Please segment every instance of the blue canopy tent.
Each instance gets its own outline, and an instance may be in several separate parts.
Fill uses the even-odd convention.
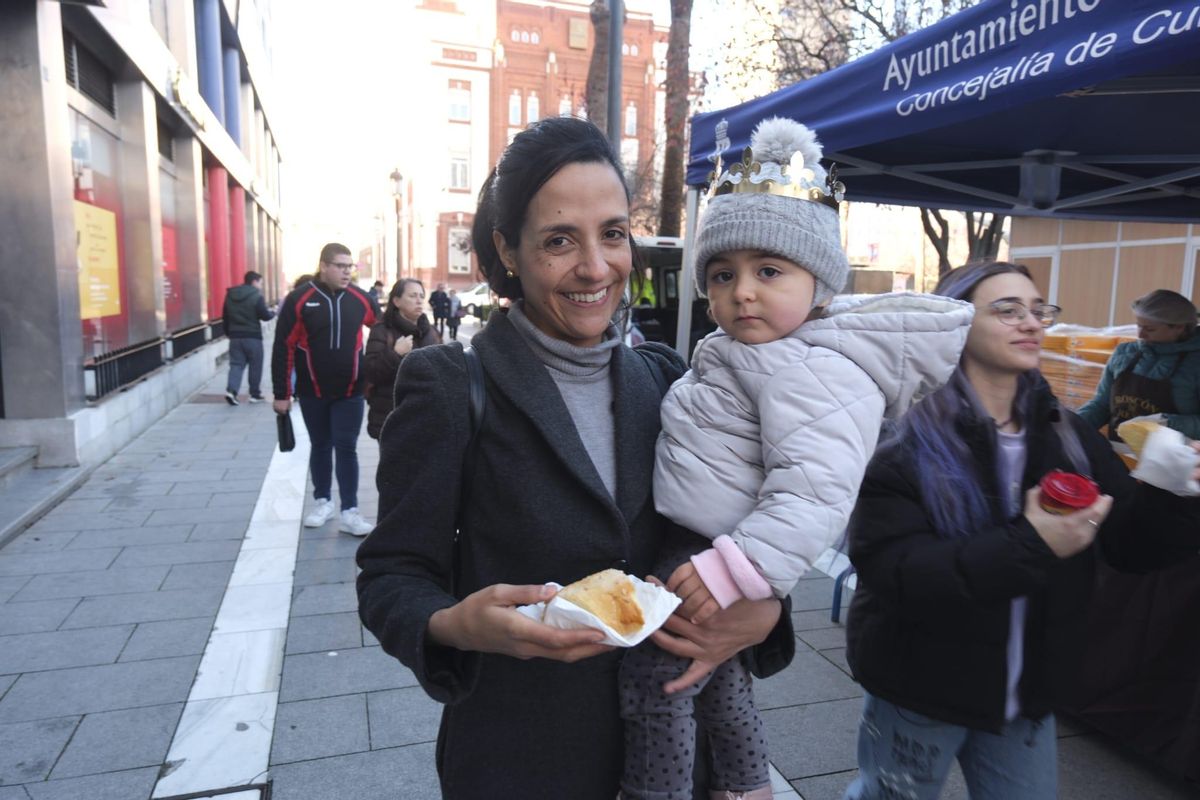
[[[1191,222],[1200,216],[1200,3],[1157,0],[985,0],[978,5],[892,43],[838,69],[737,106],[698,115],[692,120],[687,181],[689,185],[684,284],[690,282],[690,256],[700,190],[707,182],[718,154],[727,163],[739,159],[757,122],[772,116],[791,117],[816,130],[828,160],[838,163],[850,200],[1055,217]],[[676,342],[686,344],[691,298],[683,292]]]

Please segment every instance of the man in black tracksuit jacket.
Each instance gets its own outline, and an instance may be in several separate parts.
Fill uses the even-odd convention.
[[[322,248],[317,278],[296,287],[285,299],[279,319],[273,348],[272,371],[276,413],[288,414],[292,392],[291,375],[295,372],[295,392],[311,443],[309,464],[314,486],[315,506],[303,520],[306,527],[319,527],[336,514],[331,495],[334,450],[341,512],[338,530],[357,536],[365,536],[374,526],[362,518],[357,508],[358,465],[356,445],[363,420],[365,403],[363,393],[365,379],[361,366],[365,329],[376,323],[376,307],[366,293],[350,283],[354,263],[348,247],[333,242]]]
[[[222,316],[225,333],[229,341],[229,373],[227,382],[226,401],[232,406],[239,406],[238,397],[243,371],[249,366],[248,384],[251,404],[264,400],[261,391],[261,381],[264,356],[261,325],[260,321],[269,321],[275,315],[267,307],[261,291],[262,275],[254,271],[249,271],[245,273],[243,284],[229,289],[224,301]]]

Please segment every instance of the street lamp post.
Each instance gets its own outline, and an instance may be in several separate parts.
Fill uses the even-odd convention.
[[[396,246],[396,280],[403,278],[403,249],[402,226],[402,216],[401,212],[402,204],[403,176],[397,167],[390,176],[395,204],[397,241]]]

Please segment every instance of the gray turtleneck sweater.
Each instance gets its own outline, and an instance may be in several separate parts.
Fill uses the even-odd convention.
[[[549,336],[537,328],[523,313],[523,301],[518,301],[509,309],[508,318],[540,361],[544,364],[559,390],[584,446],[609,493],[616,496],[615,428],[610,370],[612,352],[621,342],[616,326],[610,326],[601,343],[592,347],[579,347]]]

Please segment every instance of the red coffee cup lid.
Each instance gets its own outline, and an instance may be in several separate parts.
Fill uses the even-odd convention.
[[[1084,476],[1059,470],[1055,470],[1046,474],[1040,482],[1041,491],[1046,498],[1060,505],[1077,509],[1087,508],[1096,501],[1100,493],[1099,487],[1095,482]]]

